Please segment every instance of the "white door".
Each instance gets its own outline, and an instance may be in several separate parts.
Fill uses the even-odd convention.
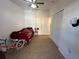
[[[63,10],[59,11],[58,13],[54,14],[54,16],[52,22],[52,26],[53,24],[52,28],[52,32],[54,39],[55,43],[58,45],[60,38],[61,33],[61,29],[62,25],[61,26],[63,19],[62,21],[63,17]]]

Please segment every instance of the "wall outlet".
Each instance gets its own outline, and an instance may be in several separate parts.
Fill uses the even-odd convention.
[[[70,48],[68,48],[68,53],[71,54],[72,52]]]

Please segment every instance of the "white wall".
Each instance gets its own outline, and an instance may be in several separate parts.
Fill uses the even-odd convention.
[[[25,22],[24,17],[24,11],[16,5],[11,2],[8,0],[0,0],[0,38],[8,38],[11,32],[14,31],[18,30],[24,27],[24,20]]]
[[[25,10],[25,13],[24,10],[19,7],[15,4],[14,5],[11,1],[10,3],[10,0],[7,0],[3,1],[5,0],[0,0],[0,38],[8,38],[11,32],[14,31],[18,30],[22,28],[30,26],[33,27],[39,27],[40,28],[39,33],[41,35],[49,35],[50,33],[50,22],[49,11],[47,10]]]
[[[69,57],[72,59],[79,59],[79,26],[75,28],[72,27],[70,23],[70,20],[71,22],[72,18],[77,17],[79,18],[79,9],[78,4],[79,6],[79,1],[76,1],[70,5],[69,6],[65,8],[64,13],[63,17],[64,15],[64,19],[63,23],[64,21],[63,27],[66,27],[64,28],[63,29],[63,33],[65,33],[64,38],[67,43],[66,42],[67,49],[68,47],[71,51],[70,55],[68,52],[67,54],[69,54]]]
[[[78,27],[75,27],[76,28],[72,27],[72,25],[70,23],[72,19],[72,18],[77,17],[79,18],[79,8],[78,5],[79,5],[79,1],[78,0],[76,0],[66,6],[64,6],[64,11],[63,11],[63,18],[62,18],[63,20],[61,21],[62,23],[61,23],[61,26],[59,28],[61,27],[61,30],[62,32],[60,33],[60,40],[59,39],[55,39],[52,37],[52,39],[53,39],[58,42],[56,44],[58,44],[57,46],[58,46],[59,49],[62,53],[66,59],[79,59],[79,26]],[[57,26],[55,28],[54,27],[50,27],[54,29],[58,29],[56,28]],[[53,33],[53,30],[51,31],[52,32],[51,35],[55,34]],[[53,20],[55,20],[55,19],[52,19],[52,22],[54,22]],[[60,8],[60,11],[62,8]],[[51,25],[53,26],[54,24]],[[55,21],[55,22],[57,22]],[[60,25],[60,24],[59,24]],[[59,32],[58,33],[59,33]],[[56,34],[56,33],[55,33]],[[57,37],[57,36],[56,36]],[[59,37],[59,36],[58,37]],[[59,40],[59,41],[58,41]]]
[[[49,35],[50,33],[50,22],[49,11],[47,10],[32,10],[34,9],[31,10],[27,11],[29,10],[25,10],[25,23],[26,27],[29,26],[35,28],[35,27],[39,27],[39,35]]]

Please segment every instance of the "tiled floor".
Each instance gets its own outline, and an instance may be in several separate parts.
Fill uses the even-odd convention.
[[[64,58],[58,50],[55,45],[51,40],[51,38],[50,40],[48,36],[37,36],[39,37],[34,37],[33,39],[28,46],[23,48],[19,50],[12,50],[12,51],[7,53],[6,58],[9,59],[64,59]]]

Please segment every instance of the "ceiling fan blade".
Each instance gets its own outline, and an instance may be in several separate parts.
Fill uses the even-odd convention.
[[[37,2],[37,4],[44,4],[44,2]]]

